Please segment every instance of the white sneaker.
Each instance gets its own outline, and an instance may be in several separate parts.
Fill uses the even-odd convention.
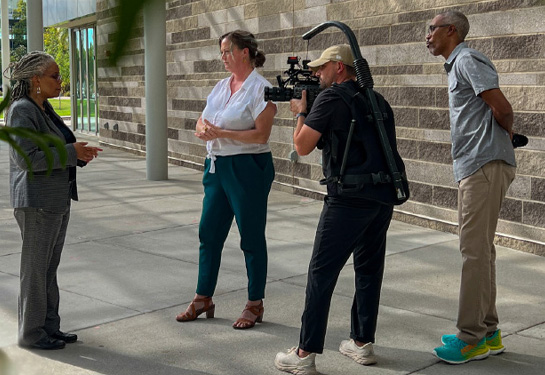
[[[280,352],[276,356],[275,361],[275,365],[277,369],[297,375],[310,375],[317,374],[315,364],[315,353],[310,353],[307,357],[301,358],[297,355],[297,347],[293,347],[286,352],[288,353]]]
[[[340,345],[339,350],[342,354],[349,357],[358,363],[364,365],[369,365],[377,363],[373,348],[372,343],[368,343],[361,347],[357,346],[354,340],[350,339],[351,340],[343,340]]]

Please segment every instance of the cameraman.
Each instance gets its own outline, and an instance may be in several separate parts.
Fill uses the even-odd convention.
[[[368,193],[377,187],[382,190],[391,187],[378,185],[349,194],[342,192],[336,182],[329,182],[323,208],[317,230],[308,272],[305,307],[302,317],[299,346],[277,354],[274,365],[280,370],[295,373],[315,373],[315,353],[322,353],[324,344],[331,299],[339,274],[349,258],[353,254],[356,289],[351,310],[351,327],[350,340],[342,340],[339,351],[364,366],[376,363],[372,344],[375,340],[375,336],[381,285],[383,276],[387,230],[392,217],[393,205],[376,200]],[[351,110],[332,86],[338,85],[343,91],[352,86],[357,90],[357,85],[352,53],[349,45],[337,45],[326,49],[318,59],[307,64],[319,78],[322,91],[317,97],[309,114],[305,113],[307,107],[305,91],[301,100],[291,99],[290,109],[298,119],[293,139],[298,155],[307,155],[317,147],[323,147],[323,165],[325,178],[330,180],[333,165],[331,147],[332,138],[337,137],[338,154],[343,155],[348,131],[352,118]],[[372,167],[383,158],[382,154],[370,154],[357,139],[351,142],[349,160],[354,155],[363,155],[362,162],[357,162],[360,167],[364,162]],[[370,141],[380,143],[372,125],[357,130],[365,132],[364,136],[373,137]],[[388,105],[385,115],[390,116],[393,124],[393,113]],[[347,175],[356,166],[348,164]],[[364,107],[360,110],[367,114],[370,110]]]

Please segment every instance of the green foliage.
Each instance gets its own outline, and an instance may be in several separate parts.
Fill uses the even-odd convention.
[[[62,117],[65,116],[70,116],[71,114],[71,100],[69,99],[49,98],[51,99],[48,99],[53,108],[58,115]]]
[[[12,137],[19,137],[29,139],[34,143],[44,152],[48,165],[47,175],[49,175],[53,169],[54,161],[54,155],[51,148],[55,147],[59,156],[59,160],[64,167],[68,156],[65,145],[60,138],[54,135],[42,133],[28,129],[22,128],[14,128],[6,126],[4,127],[0,127],[0,141],[3,141],[7,143],[18,153],[24,158],[31,176],[32,176],[32,167],[30,159],[15,141]],[[9,89],[4,99],[0,103],[0,112],[3,112],[6,108],[10,99],[10,92]]]
[[[48,99],[53,108],[58,115],[62,117],[69,116],[71,115],[71,101],[70,99],[60,98],[56,97],[58,98],[52,98]],[[4,118],[4,113],[0,113],[0,118]]]
[[[49,27],[44,30],[44,51],[53,56],[59,67],[62,78],[62,88],[63,92],[70,92],[70,70],[69,47],[69,43],[68,28],[57,28]]]
[[[13,11],[13,18],[15,21],[11,29],[11,33],[13,36],[13,47],[11,53],[11,62],[17,61],[24,55],[26,54],[27,48],[27,43],[26,38],[27,30],[26,7],[26,2],[23,0],[19,0],[16,7]]]
[[[10,28],[10,33],[13,37],[12,41],[12,45],[10,53],[10,61],[12,62],[19,61],[21,57],[27,53],[26,28],[26,2],[23,0],[19,0],[16,7],[13,11],[13,19],[14,21]],[[0,70],[2,73],[5,69],[0,63]],[[0,82],[3,82],[3,75],[0,74]]]
[[[20,45],[10,51],[10,61],[13,62],[19,61],[23,56],[27,54],[27,49],[26,45]]]

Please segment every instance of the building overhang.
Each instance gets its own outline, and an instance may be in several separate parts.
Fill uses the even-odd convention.
[[[81,26],[92,24],[96,23],[97,18],[95,13],[91,15],[89,15],[75,19],[70,20],[47,26],[47,27],[68,28],[77,28]]]

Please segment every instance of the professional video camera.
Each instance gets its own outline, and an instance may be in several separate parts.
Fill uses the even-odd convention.
[[[321,90],[318,77],[312,76],[312,72],[307,65],[310,60],[302,60],[302,68],[299,63],[301,59],[297,56],[288,57],[287,63],[291,67],[283,73],[289,75],[284,81],[279,74],[277,77],[279,87],[265,87],[264,92],[264,100],[278,101],[279,102],[292,100],[292,98],[299,99],[302,97],[302,91],[306,89],[307,95],[307,113],[309,112],[316,97]],[[298,65],[299,69],[294,66]]]

